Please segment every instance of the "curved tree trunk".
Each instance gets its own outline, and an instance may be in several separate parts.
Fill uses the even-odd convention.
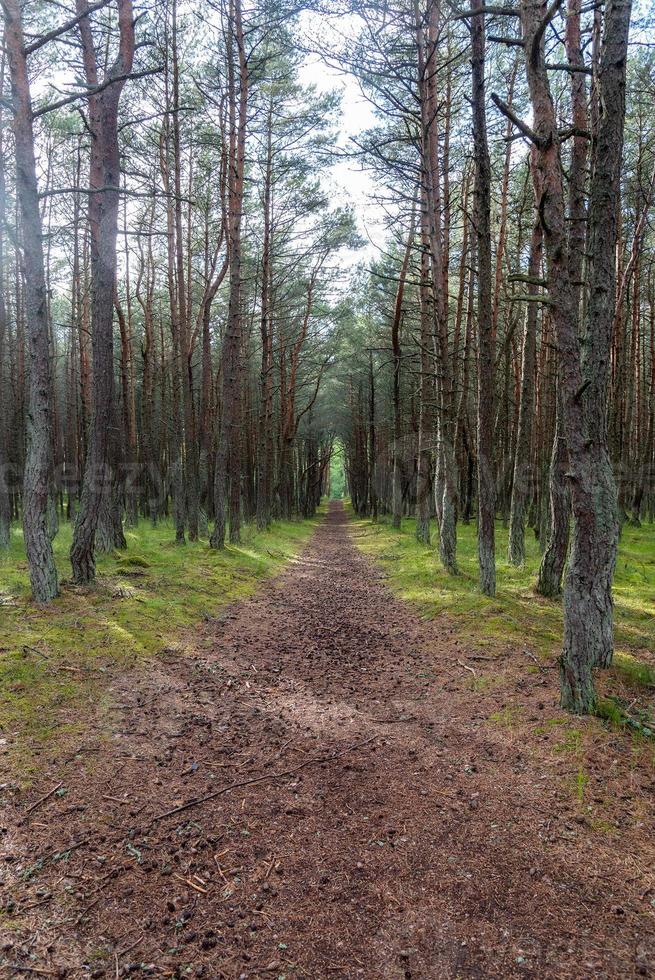
[[[540,565],[536,587],[536,591],[543,596],[551,598],[559,596],[562,591],[562,581],[569,545],[571,509],[570,495],[567,478],[568,457],[564,432],[563,407],[561,403],[560,384],[558,386],[555,429],[549,476],[549,499],[550,519],[547,543]]]

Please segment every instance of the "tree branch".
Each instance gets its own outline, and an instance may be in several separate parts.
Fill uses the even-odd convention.
[[[82,14],[78,15],[46,34],[41,36],[30,44],[25,46],[24,53],[27,56],[38,50],[47,43],[66,33],[77,25],[81,19],[88,14],[107,6],[112,0],[97,0]]]
[[[33,114],[33,120],[70,104],[79,99],[88,99],[101,92],[116,83],[137,79],[157,74],[164,70],[160,67],[137,72],[133,72],[113,77],[94,87],[81,92],[75,93],[34,111]]]
[[[491,93],[491,99],[500,111],[519,129],[522,134],[533,142],[537,146],[542,148],[546,145],[546,141],[535,133],[527,124],[523,122],[503,100],[495,93]]]

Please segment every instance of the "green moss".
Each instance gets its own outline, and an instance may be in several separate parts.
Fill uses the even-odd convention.
[[[596,715],[609,723],[613,729],[629,729],[637,742],[655,738],[655,721],[651,709],[635,707],[633,701],[629,704],[619,697],[612,696],[607,698],[599,699],[596,709]]]
[[[596,716],[608,722],[613,726],[619,727],[623,726],[625,719],[625,715],[623,711],[619,706],[614,699],[608,698],[602,698],[597,701],[596,710]]]
[[[436,547],[426,548],[416,542],[414,535],[415,521],[405,518],[401,531],[394,530],[384,518],[375,523],[353,517],[351,525],[355,542],[360,549],[382,565],[394,592],[415,604],[425,618],[437,618],[443,615],[455,623],[459,635],[492,650],[508,646],[522,646],[541,659],[558,655],[562,640],[562,610],[560,601],[545,599],[535,593],[534,586],[541,556],[538,544],[530,530],[526,535],[526,562],[518,569],[507,562],[507,530],[499,523],[496,528],[497,596],[490,600],[479,593],[476,530],[475,524],[458,526],[458,561],[461,573],[453,578],[441,568]],[[650,524],[640,528],[626,530],[621,540],[615,580],[615,618],[617,653],[613,670],[623,679],[639,685],[655,685],[655,669],[639,660],[638,651],[646,649],[655,650],[655,531]]]
[[[507,729],[512,729],[521,717],[521,709],[517,706],[506,706],[499,711],[492,713],[489,717],[490,721]]]
[[[130,551],[99,557],[97,585],[91,589],[74,587],[67,582],[71,528],[65,525],[55,540],[55,553],[61,578],[61,596],[46,608],[39,608],[31,602],[22,535],[14,529],[10,550],[0,557],[0,734],[25,772],[36,766],[35,756],[45,744],[71,733],[77,712],[91,701],[103,704],[102,679],[107,672],[155,654],[176,641],[182,629],[220,611],[225,605],[252,594],[264,577],[274,574],[306,544],[316,522],[277,522],[268,533],[257,533],[253,528],[245,527],[242,545],[215,552],[203,541],[175,548],[173,527],[166,522],[153,529],[147,521],[125,533]],[[128,575],[131,569],[138,570],[138,576]]]

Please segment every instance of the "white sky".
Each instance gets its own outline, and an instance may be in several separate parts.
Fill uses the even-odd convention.
[[[336,159],[330,170],[330,184],[337,203],[351,206],[356,214],[360,233],[366,241],[366,246],[350,256],[352,262],[369,262],[384,245],[386,234],[380,209],[371,199],[375,187],[370,175],[362,169],[358,158]],[[320,93],[338,91],[342,98],[339,132],[336,149],[350,152],[354,149],[351,139],[372,126],[375,121],[374,112],[369,102],[363,97],[358,83],[353,76],[333,68],[317,55],[309,55],[300,70],[300,82],[305,85],[314,84]],[[320,22],[314,14],[302,14],[301,19],[302,28],[306,36],[311,37]],[[325,35],[325,22],[320,24]]]

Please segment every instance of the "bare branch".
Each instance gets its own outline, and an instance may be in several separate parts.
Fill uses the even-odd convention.
[[[38,50],[44,45],[66,33],[76,26],[82,18],[95,11],[107,6],[112,0],[97,0],[82,14],[78,15],[46,34],[41,36],[30,44],[25,46],[24,53],[26,56]]]
[[[159,74],[163,69],[159,67],[138,72],[133,72],[113,77],[108,79],[97,86],[78,92],[38,109],[33,112],[33,118],[35,119],[72,103],[79,99],[88,99],[103,91],[113,84]]]
[[[491,99],[497,107],[513,124],[524,136],[532,141],[536,146],[543,147],[545,144],[545,140],[537,135],[527,124],[523,122],[503,100],[495,93],[491,93]]]

